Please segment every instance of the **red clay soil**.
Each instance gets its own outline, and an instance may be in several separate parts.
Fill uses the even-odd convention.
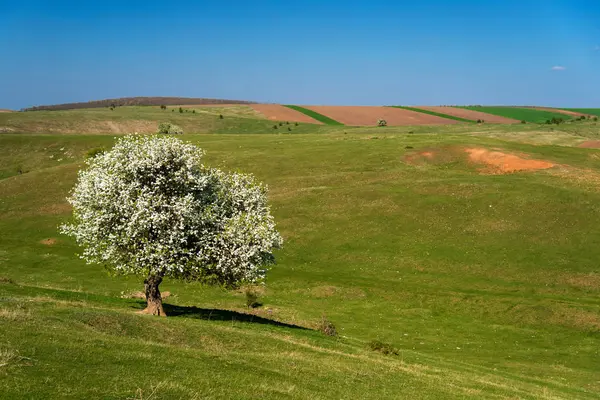
[[[413,111],[398,108],[377,106],[302,106],[308,109],[312,110],[335,120],[345,125],[354,126],[377,126],[378,119],[382,119],[386,120],[388,126],[427,125],[443,125],[460,123],[457,121],[443,118]]]
[[[479,120],[483,120],[487,123],[510,124],[519,123],[520,121],[513,119],[507,118],[486,113],[483,112],[453,107],[437,106],[415,106],[415,108],[426,110],[449,115],[452,116],[467,119],[475,121]]]
[[[582,148],[600,148],[600,141],[588,141],[584,142],[577,146],[579,147]]]
[[[464,150],[469,154],[470,161],[481,164],[485,164],[492,169],[488,172],[507,173],[528,170],[534,170],[547,169],[552,167],[555,165],[547,161],[525,159],[512,154],[507,154],[497,151],[491,151],[487,149],[479,148],[468,148]]]
[[[548,111],[574,117],[586,116],[586,117],[590,115],[586,114],[580,113],[577,112],[559,109],[544,107],[528,107],[530,108],[542,111]]]
[[[282,121],[297,122],[317,124],[322,124],[322,123],[302,113],[284,106],[275,104],[250,104],[249,106],[253,108],[256,111],[264,115],[267,119],[275,121]]]

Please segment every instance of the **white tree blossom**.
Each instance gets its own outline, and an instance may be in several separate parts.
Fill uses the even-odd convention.
[[[158,286],[163,277],[198,280],[234,286],[244,282],[255,282],[265,277],[266,268],[274,262],[272,251],[282,245],[282,239],[277,230],[267,202],[267,188],[250,175],[237,173],[227,173],[202,165],[203,151],[194,145],[172,137],[131,135],[118,140],[112,150],[87,160],[87,168],[79,172],[78,181],[68,201],[73,207],[73,222],[61,227],[63,233],[73,236],[83,248],[82,257],[89,263],[101,263],[116,274],[137,274],[147,277],[146,294],[148,298],[148,282],[155,278],[159,298]]]

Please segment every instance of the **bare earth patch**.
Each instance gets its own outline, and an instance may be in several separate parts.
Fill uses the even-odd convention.
[[[275,121],[282,121],[297,122],[317,124],[322,124],[322,123],[302,113],[284,106],[276,104],[251,104],[249,106],[266,117],[267,119]]]
[[[53,245],[57,243],[57,239],[53,238],[49,238],[40,241],[41,244],[49,246]]]
[[[478,111],[452,107],[440,106],[416,106],[416,108],[435,112],[475,121],[479,120],[483,120],[488,123],[510,124],[519,123],[520,121]]]
[[[0,109],[0,113],[7,113],[14,112],[13,110],[5,109]]]
[[[312,110],[328,117],[348,126],[376,126],[379,119],[385,119],[388,126],[430,125],[439,125],[456,124],[460,122],[458,121],[439,117],[414,111],[391,107],[373,106],[302,106],[308,109]]]
[[[508,173],[527,170],[538,170],[551,168],[555,165],[546,161],[538,160],[534,160],[522,158],[516,155],[503,153],[498,151],[491,151],[487,149],[479,148],[468,148],[464,150],[469,154],[470,161],[475,163],[484,164],[492,168],[491,172]]]
[[[587,141],[582,143],[577,147],[584,148],[600,148],[600,141]]]

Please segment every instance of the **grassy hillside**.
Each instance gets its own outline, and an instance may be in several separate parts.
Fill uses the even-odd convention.
[[[472,106],[468,107],[460,107],[463,108],[483,112],[508,118],[510,118],[531,123],[543,123],[554,118],[561,118],[564,120],[572,119],[569,116],[555,112],[532,109],[528,108],[508,107],[478,106]]]
[[[456,120],[456,121],[472,123],[476,122],[476,121],[449,115],[436,112],[413,107],[401,106],[390,106],[392,107],[404,109],[417,112],[423,113],[440,117],[448,119]]]
[[[286,242],[260,299],[262,308],[247,310],[243,293],[168,280],[162,287],[174,294],[167,299],[169,318],[161,319],[134,314],[144,305],[122,295],[141,289],[140,278],[109,277],[100,267],[83,265],[73,241],[57,234],[57,226],[70,216],[65,199],[88,149],[111,146],[112,135],[0,135],[0,248],[0,397],[9,398],[329,398],[536,398],[593,399],[600,395],[600,317],[599,230],[600,216],[598,182],[600,159],[595,150],[545,144],[573,144],[598,134],[594,123],[557,128],[524,126],[449,128],[371,128],[328,130],[329,134],[267,135],[183,135],[207,150],[207,163],[224,169],[249,171],[270,185],[273,211]],[[554,169],[505,175],[482,174],[481,167],[467,162],[464,147],[496,149],[558,164]],[[331,339],[315,331],[323,314],[336,325],[341,337]],[[368,348],[373,339],[395,346],[398,355],[384,355]],[[181,121],[200,116],[181,115]]]
[[[577,112],[591,115],[600,116],[600,108],[566,108],[565,110]]]
[[[302,113],[310,117],[327,125],[338,126],[344,125],[343,124],[326,116],[312,110],[303,107],[292,105],[284,105],[287,107]]]
[[[247,104],[252,103],[247,101],[203,98],[169,97],[127,97],[120,98],[100,100],[85,102],[57,104],[32,107],[26,109],[26,111],[59,110],[82,109],[115,107],[126,106],[142,106],[181,105],[228,104]]]
[[[156,107],[118,107],[113,110],[102,108],[78,110],[45,111],[10,113],[0,113],[0,133],[13,132],[65,134],[90,133],[98,134],[107,133],[151,133],[156,132],[158,124],[162,122],[170,122],[181,126],[186,133],[268,133],[273,131],[273,122],[265,119],[246,105],[237,106],[184,108],[183,113],[179,113],[179,107],[168,107],[166,111]],[[302,124],[291,127],[293,133],[314,132],[319,129],[312,124]]]

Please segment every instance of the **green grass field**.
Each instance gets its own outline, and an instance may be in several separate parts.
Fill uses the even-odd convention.
[[[312,110],[302,107],[294,105],[284,105],[287,107],[302,113],[310,117],[327,125],[338,126],[342,126],[343,124],[326,116]]]
[[[577,112],[585,114],[593,115],[598,116],[600,117],[600,108],[565,108],[565,110]]]
[[[182,135],[207,151],[207,165],[250,172],[269,185],[273,212],[286,242],[276,255],[279,262],[269,274],[259,309],[246,309],[244,293],[167,280],[160,288],[173,293],[166,301],[167,319],[135,314],[145,305],[122,295],[143,289],[140,277],[111,277],[99,267],[85,265],[77,256],[78,249],[70,238],[58,234],[57,226],[68,219],[71,211],[65,200],[89,149],[111,147],[114,134],[71,134],[54,131],[64,124],[78,130],[97,121],[122,122],[157,119],[162,111],[134,108],[111,111],[78,111],[43,113],[17,113],[13,120],[0,114],[0,126],[41,134],[0,133],[0,312],[0,398],[69,399],[278,399],[282,398],[439,399],[490,398],[554,399],[597,399],[600,395],[600,246],[600,152],[575,146],[600,135],[596,122],[569,123],[558,126],[521,125],[361,128],[303,125],[290,134],[273,131],[270,121],[230,116],[173,115],[173,123],[213,133]],[[481,173],[481,166],[469,163],[463,148],[480,147],[552,162],[552,169],[502,175]],[[335,324],[340,336],[332,339],[315,330],[323,315]],[[397,355],[385,355],[368,348],[372,340],[384,341],[399,350]]]
[[[477,121],[470,120],[450,115],[449,115],[436,112],[413,107],[401,106],[391,106],[391,107],[404,109],[417,112],[423,113],[440,117],[448,119],[450,119],[462,122],[473,123]]]
[[[510,107],[476,106],[474,107],[460,107],[463,108],[478,111],[513,119],[530,123],[543,123],[554,118],[561,118],[564,120],[572,119],[569,116],[555,112],[526,108]]]

